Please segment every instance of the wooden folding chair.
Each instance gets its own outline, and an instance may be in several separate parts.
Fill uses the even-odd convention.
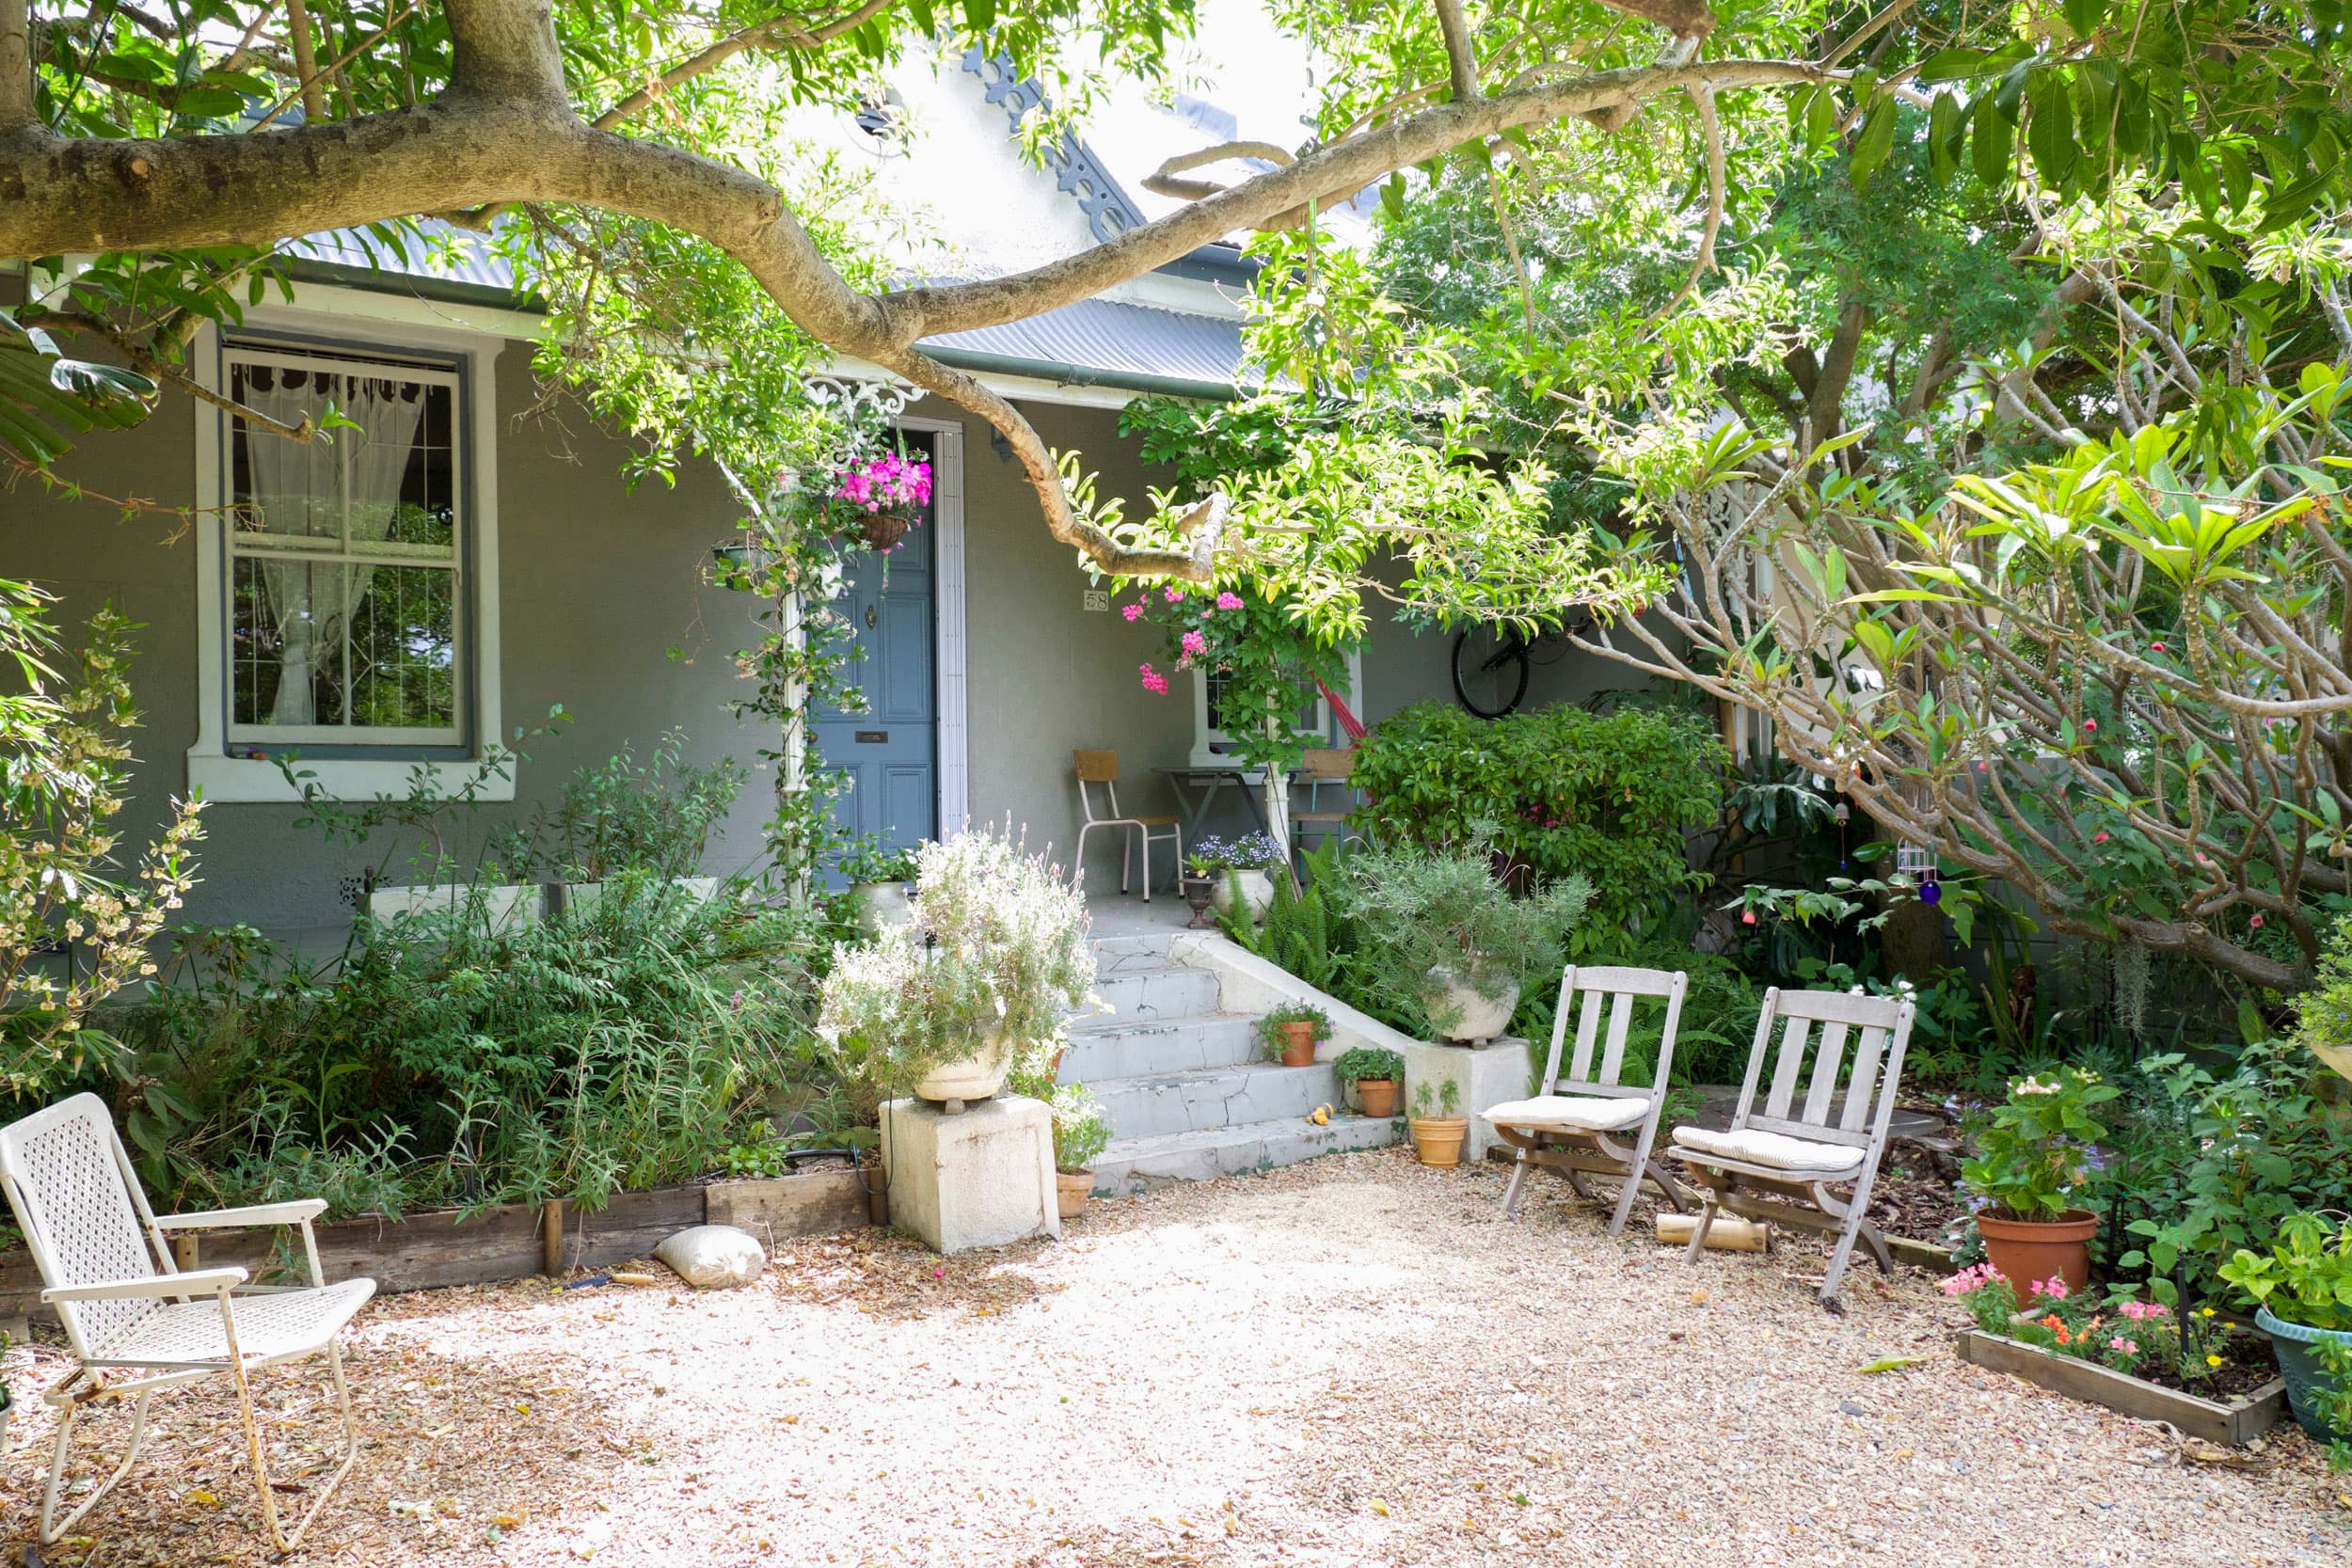
[[[1682,1126],[1674,1129],[1669,1155],[1686,1164],[1704,1196],[1687,1257],[1696,1260],[1719,1209],[1838,1237],[1819,1294],[1831,1306],[1857,1237],[1864,1242],[1883,1272],[1893,1273],[1893,1260],[1880,1233],[1866,1221],[1872,1188],[1885,1147],[1915,1009],[1912,1001],[1833,991],[1784,991],[1774,988],[1766,993],[1738,1107],[1726,1132]],[[1782,1028],[1769,1096],[1759,1111],[1756,1099],[1775,1024]],[[1791,1114],[1809,1043],[1814,1047],[1803,1107]],[[1838,1095],[1848,1039],[1857,1030],[1856,1046],[1841,1101]],[[1842,1200],[1831,1190],[1840,1185],[1851,1189]]]
[[[1570,966],[1564,973],[1547,1064],[1539,1094],[1534,1099],[1501,1103],[1483,1113],[1502,1140],[1519,1150],[1502,1207],[1506,1218],[1516,1216],[1523,1181],[1531,1164],[1561,1170],[1579,1197],[1595,1198],[1582,1178],[1588,1174],[1617,1177],[1623,1184],[1609,1228],[1613,1236],[1623,1231],[1643,1180],[1652,1181],[1678,1212],[1687,1206],[1688,1194],[1651,1155],[1656,1131],[1666,1097],[1675,1041],[1688,974],[1645,969]],[[1648,1088],[1620,1082],[1635,998],[1663,999],[1664,1016],[1660,1048]],[[1566,1080],[1561,1078],[1562,1058],[1570,1015],[1580,995],[1583,1004]],[[1596,1069],[1595,1054],[1604,1000],[1610,1003],[1608,1033]]]
[[[235,1384],[253,1479],[269,1539],[280,1553],[292,1551],[358,1456],[358,1438],[337,1335],[374,1293],[374,1281],[363,1277],[325,1285],[310,1224],[326,1205],[313,1198],[158,1219],[147,1203],[103,1100],[86,1092],[0,1129],[0,1179],[43,1281],[42,1301],[56,1307],[80,1368],[43,1398],[61,1413],[40,1513],[39,1540],[49,1544],[72,1528],[126,1475],[140,1450],[151,1398],[159,1390],[225,1374]],[[294,1530],[283,1531],[251,1400],[250,1370],[326,1354],[342,1416],[344,1453]],[[283,1289],[250,1287],[240,1266],[179,1272],[167,1238],[170,1231],[298,1224],[309,1263],[310,1286]],[[135,1400],[128,1449],[111,1476],[58,1523],[55,1516],[77,1414],[91,1400],[128,1396]]]

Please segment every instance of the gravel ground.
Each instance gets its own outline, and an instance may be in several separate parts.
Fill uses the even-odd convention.
[[[2026,1561],[2080,1565],[2328,1563],[2352,1561],[2352,1478],[2330,1478],[2300,1434],[2280,1434],[2243,1463],[1953,1359],[1954,1311],[1923,1275],[1850,1274],[1843,1318],[1811,1301],[1820,1251],[1710,1255],[1694,1268],[1649,1241],[1616,1242],[1540,1175],[1524,1221],[1498,1224],[1499,1171],[1425,1171],[1395,1148],[1093,1206],[1064,1240],[941,1260],[886,1235],[793,1243],[758,1285],[724,1295],[620,1287],[555,1294],[543,1281],[391,1298],[361,1317],[353,1362],[369,1447],[303,1552],[307,1561],[370,1564],[1800,1564]],[[103,1568],[265,1560],[229,1402],[181,1391],[158,1405],[166,1431],[135,1477],[46,1561]],[[0,1539],[24,1539],[49,1426],[33,1395],[63,1370],[55,1351],[15,1349],[8,1367],[19,1396]],[[296,1472],[332,1423],[311,1379],[275,1372],[262,1385]],[[83,1430],[119,1436],[125,1418],[108,1411]],[[1923,1359],[1878,1375],[1858,1369],[1888,1355]]]

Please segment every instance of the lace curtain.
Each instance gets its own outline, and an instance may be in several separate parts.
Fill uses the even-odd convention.
[[[340,383],[343,416],[359,427],[332,432],[334,446],[306,445],[249,429],[244,435],[251,480],[250,506],[260,514],[263,536],[286,539],[319,538],[356,551],[383,541],[390,531],[424,409],[423,388],[416,383],[279,369],[267,390],[246,384],[241,400],[256,411],[289,424],[318,419]],[[278,645],[281,675],[269,722],[281,726],[317,723],[316,675],[323,665],[335,677],[348,620],[362,609],[373,585],[373,567],[340,562],[268,560],[260,563]],[[339,451],[347,459],[348,504],[338,494]]]

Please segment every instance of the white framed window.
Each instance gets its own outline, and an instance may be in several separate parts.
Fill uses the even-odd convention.
[[[1227,766],[1233,742],[1222,708],[1224,677],[1197,666],[1193,672],[1194,743],[1190,761],[1194,767]],[[1328,702],[1319,697],[1295,716],[1295,729],[1312,746],[1346,747],[1351,743],[1339,723]],[[1362,683],[1360,651],[1350,651],[1345,657],[1345,679],[1338,694],[1360,718]]]
[[[232,344],[223,349],[224,390],[230,400],[288,426],[309,420],[332,439],[299,443],[231,418],[225,457],[229,742],[264,745],[461,748],[469,741],[465,672],[472,660],[473,620],[467,612],[463,564],[471,521],[461,481],[460,377],[451,369]]]
[[[221,397],[289,425],[309,418],[330,438],[296,443],[215,408],[197,420],[199,735],[189,752],[189,784],[215,800],[296,800],[278,762],[289,751],[332,797],[355,800],[405,792],[416,768],[451,788],[472,777],[485,745],[500,740],[494,418],[486,388],[501,338],[308,311],[255,312],[251,335],[199,342],[197,362]],[[483,799],[512,799],[512,770],[482,790]]]

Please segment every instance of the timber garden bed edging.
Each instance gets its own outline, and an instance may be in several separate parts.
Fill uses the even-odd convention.
[[[2285,1380],[2276,1376],[2249,1393],[2221,1402],[2165,1387],[2082,1358],[2057,1355],[2040,1347],[1975,1328],[1958,1334],[1954,1351],[1963,1361],[2014,1375],[2050,1391],[2103,1406],[2136,1419],[2166,1421],[2186,1434],[2223,1446],[2243,1446],[2281,1420],[2285,1410]]]
[[[473,1212],[436,1210],[391,1219],[374,1215],[316,1226],[320,1265],[328,1284],[358,1275],[373,1276],[383,1293],[503,1281],[649,1258],[658,1243],[678,1230],[705,1224],[735,1225],[772,1248],[779,1239],[835,1233],[872,1223],[863,1172],[844,1165],[769,1179],[730,1180],[616,1194],[604,1208],[593,1212],[561,1202],[500,1206]],[[295,1266],[298,1252],[284,1249],[275,1228],[183,1232],[173,1237],[175,1268],[243,1265],[258,1283]],[[20,1249],[0,1255],[0,1323],[26,1318],[54,1323],[56,1314],[40,1302],[40,1278],[29,1254]]]

